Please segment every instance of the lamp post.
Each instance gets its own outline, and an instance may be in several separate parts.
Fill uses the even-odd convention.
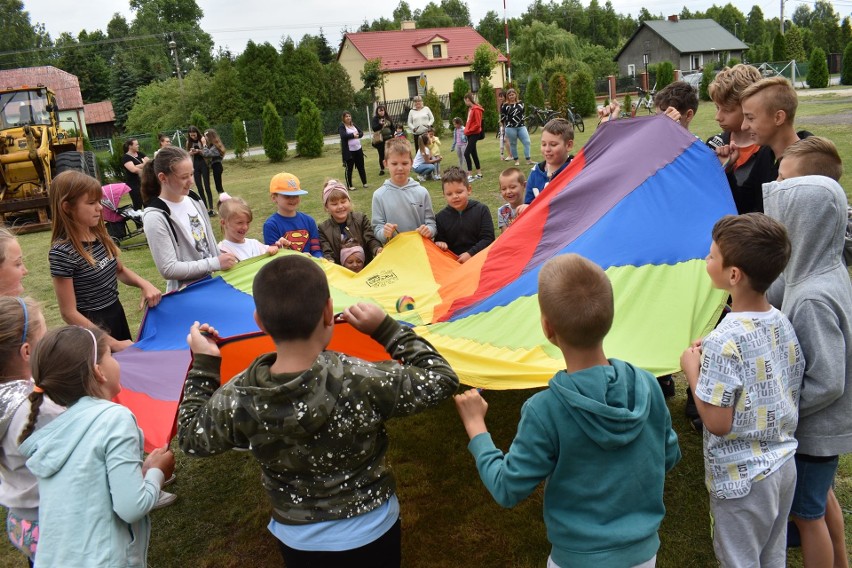
[[[736,22],[734,23],[735,31],[734,29],[734,34],[737,39],[739,39],[738,36],[738,22]]]
[[[178,58],[177,49],[177,44],[173,39],[168,45],[176,67],[176,71],[181,91],[183,94],[183,80]]]
[[[649,53],[645,52],[643,55],[643,61],[645,77],[644,81],[646,83],[643,87],[644,89],[648,89],[650,85],[650,80],[648,75]]]

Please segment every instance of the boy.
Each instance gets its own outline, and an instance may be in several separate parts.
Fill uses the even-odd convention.
[[[696,405],[704,426],[705,483],[710,494],[711,521],[715,554],[722,567],[746,566],[783,567],[786,563],[786,526],[796,480],[794,456],[797,444],[794,434],[798,417],[797,405],[804,366],[804,359],[792,325],[783,314],[768,303],[765,292],[787,264],[791,248],[784,226],[759,212],[736,216],[726,215],[715,224],[706,269],[714,286],[731,293],[731,310],[708,336],[685,350],[681,357],[681,367],[694,394]]]
[[[458,256],[458,263],[464,263],[492,243],[495,237],[492,217],[488,207],[477,201],[470,199],[471,186],[466,172],[460,168],[453,166],[442,175],[442,190],[448,205],[436,215],[437,232],[435,239],[436,245],[443,250],[449,250]]]
[[[430,196],[427,190],[416,181],[409,177],[412,166],[411,144],[404,138],[396,138],[386,141],[385,160],[385,169],[389,171],[391,177],[374,192],[372,199],[372,220],[376,237],[383,243],[389,241],[395,233],[415,230],[425,238],[432,239],[436,231],[435,217]]]
[[[799,533],[804,566],[847,566],[843,515],[832,488],[840,454],[852,452],[852,286],[842,255],[848,218],[846,193],[833,178],[842,174],[842,166],[833,143],[818,137],[810,137],[787,147],[780,165],[780,181],[764,184],[764,204],[766,213],[787,226],[794,252],[782,276],[770,289],[769,298],[790,320],[799,338],[806,363],[799,406],[800,418],[795,434],[799,444],[795,459],[798,476],[790,515]],[[827,176],[812,174],[819,167]]]
[[[664,88],[657,93],[654,98],[654,103],[658,110],[673,119],[686,129],[689,130],[689,126],[698,109],[698,94],[695,88],[683,81],[675,81]]]
[[[358,303],[343,311],[345,321],[382,344],[396,361],[373,363],[325,350],[333,334],[335,314],[326,276],[317,263],[300,255],[290,255],[270,261],[257,274],[253,284],[256,322],[275,342],[276,352],[259,356],[250,367],[220,387],[220,362],[216,331],[208,325],[193,324],[188,339],[195,360],[187,378],[179,413],[178,437],[182,450],[193,456],[209,456],[234,448],[250,449],[260,464],[263,482],[273,509],[269,529],[277,539],[287,568],[322,566],[400,566],[400,525],[394,478],[385,459],[388,443],[384,422],[393,417],[419,413],[454,394],[459,379],[432,346],[372,304]],[[282,294],[281,286],[295,282]]]
[[[504,170],[500,175],[499,179],[501,196],[506,202],[497,210],[498,227],[502,233],[508,226],[512,224],[517,217],[517,210],[523,203],[526,179],[522,171],[516,167],[511,167]]]
[[[301,195],[305,195],[308,191],[301,189],[299,179],[292,174],[285,172],[274,175],[270,183],[270,195],[278,210],[265,221],[263,228],[264,243],[269,246],[276,244],[286,249],[308,253],[317,258],[322,258],[322,251],[319,240],[319,234],[316,222],[313,218],[297,210],[300,203]]]
[[[651,374],[628,363],[604,356],[602,343],[612,324],[614,309],[612,287],[602,268],[574,253],[553,258],[543,265],[538,279],[542,329],[546,338],[561,349],[567,367],[552,378],[548,389],[532,396],[524,405],[514,441],[506,455],[494,446],[484,420],[488,405],[474,388],[454,398],[482,480],[500,506],[511,507],[531,493],[544,478],[544,518],[552,548],[548,567],[591,566],[653,566],[659,546],[658,528],[664,515],[663,490],[665,473],[679,461],[681,454],[662,393]]]
[[[556,118],[549,121],[543,128],[541,138],[541,150],[545,160],[534,166],[527,181],[524,202],[518,209],[518,215],[532,202],[554,177],[563,171],[574,157],[570,153],[574,143],[574,132],[572,123],[562,118]]]

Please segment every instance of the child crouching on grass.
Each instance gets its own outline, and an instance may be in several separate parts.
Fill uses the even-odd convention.
[[[529,495],[544,479],[544,518],[552,548],[548,562],[548,568],[581,566],[654,567],[659,543],[658,530],[664,515],[663,492],[665,474],[679,461],[681,454],[665,401],[653,375],[626,362],[607,358],[601,345],[612,324],[614,309],[612,287],[604,271],[592,262],[573,253],[552,259],[543,265],[539,277],[539,300],[543,336],[561,349],[567,366],[550,380],[548,389],[536,394],[524,404],[516,436],[506,455],[495,447],[484,421],[488,405],[475,388],[454,398],[470,441],[468,448],[474,456],[483,483],[501,507],[512,507]]]
[[[390,418],[418,413],[452,396],[459,384],[455,373],[430,344],[371,304],[360,303],[347,308],[342,315],[351,326],[382,344],[394,361],[373,363],[326,350],[334,329],[334,310],[325,273],[315,262],[297,254],[274,259],[259,270],[253,284],[256,321],[274,340],[277,351],[259,356],[250,367],[220,387],[220,357],[215,330],[206,324],[193,324],[188,339],[195,360],[186,381],[178,418],[178,437],[181,448],[191,456],[209,456],[235,448],[249,448],[261,465],[262,481],[273,507],[269,529],[276,538],[287,567],[348,566],[400,567],[401,560],[401,529],[394,477],[386,461],[388,442],[384,424]],[[281,282],[298,282],[282,295]]]

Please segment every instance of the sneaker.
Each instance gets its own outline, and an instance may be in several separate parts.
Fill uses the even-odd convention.
[[[167,492],[161,490],[159,494],[158,500],[152,510],[160,509],[171,505],[177,500],[178,496],[172,493]]]
[[[511,161],[512,159],[512,157],[511,156],[507,156],[503,158],[503,161]]]
[[[435,181],[439,181],[441,180],[441,176],[437,174],[433,174],[431,179]]]
[[[675,384],[672,375],[666,375],[657,377],[657,380],[665,398],[669,398],[675,396]]]
[[[474,180],[479,180],[483,178],[482,174],[477,174],[474,176]]]
[[[217,213],[212,209],[208,209],[208,213],[209,217],[216,217],[217,215]]]
[[[162,487],[166,487],[172,484],[176,481],[176,476],[177,475],[173,474],[168,479],[164,481]]]
[[[519,161],[515,161],[514,164],[515,166],[519,166],[520,165]]]
[[[467,178],[468,183],[472,183],[476,178],[474,176],[470,175]]]
[[[425,179],[422,175],[418,174],[417,177],[418,181],[421,182],[425,181]]]
[[[690,419],[690,423],[692,427],[695,431],[699,433],[703,433],[703,423],[702,418],[698,417],[696,418]]]
[[[363,188],[369,188],[369,185],[365,183],[363,184]]]

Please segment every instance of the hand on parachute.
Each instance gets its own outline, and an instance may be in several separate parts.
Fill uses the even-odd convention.
[[[384,320],[386,316],[385,312],[377,305],[363,302],[359,302],[345,309],[343,313],[343,319],[358,331],[370,335],[375,332]]]
[[[166,447],[162,448],[155,448],[146,458],[143,463],[142,471],[144,476],[147,471],[152,468],[162,470],[165,479],[169,479],[174,472],[175,466],[175,457],[173,452]]]
[[[187,342],[191,350],[194,355],[203,354],[220,357],[220,351],[216,342],[219,338],[218,331],[207,323],[201,324],[196,321],[191,327],[187,338]]]

